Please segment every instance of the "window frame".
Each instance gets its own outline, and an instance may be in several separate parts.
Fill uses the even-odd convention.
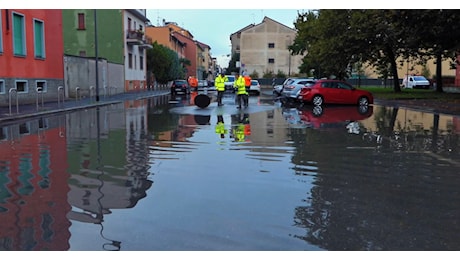
[[[27,80],[15,80],[15,84],[16,92],[19,93],[29,93],[29,88],[28,84],[29,85]],[[24,90],[22,91],[21,92],[18,88],[18,83],[24,83]]]
[[[46,58],[45,37],[45,24],[43,20],[38,19],[34,18],[33,20],[34,40],[34,55],[36,59],[44,59]],[[37,29],[36,24],[41,24],[41,32],[39,32],[41,39],[37,39]],[[40,46],[38,46],[37,41],[38,40],[40,40],[41,41],[41,48],[39,48]],[[41,57],[40,54],[36,54],[40,52],[41,52]],[[38,51],[37,50],[37,49],[42,49]]]
[[[268,58],[268,63],[270,64],[274,64],[275,63],[275,59],[273,58]]]
[[[4,79],[0,79],[0,94],[5,94],[6,92],[6,88],[5,81]]]
[[[40,92],[46,93],[47,91],[47,81],[45,80],[37,80],[36,79],[35,84],[37,90],[39,83],[43,83],[42,91]]]
[[[77,30],[86,30],[86,18],[85,13],[78,13],[77,16]]]
[[[19,57],[24,57],[27,55],[26,36],[25,19],[25,15],[22,14],[17,12],[12,12],[12,37],[13,51],[13,55]],[[15,27],[17,26],[15,23],[15,17],[19,17],[22,18],[21,21],[21,25],[20,32],[17,31],[20,29]],[[21,51],[16,49],[20,47],[15,44],[20,44],[15,41],[20,40],[21,45]],[[17,36],[18,33],[21,33],[20,39]]]
[[[0,11],[0,54],[3,54],[3,32],[2,19],[2,15]]]
[[[268,43],[268,48],[270,49],[274,49],[275,47],[275,43],[271,42],[272,43]]]

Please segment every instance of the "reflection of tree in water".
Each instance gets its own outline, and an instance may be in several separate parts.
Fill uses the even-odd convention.
[[[369,143],[363,136],[352,135],[345,132],[329,132],[300,129],[292,129],[290,134],[296,149],[291,161],[296,165],[294,170],[299,176],[311,178],[313,186],[305,199],[307,206],[300,206],[295,209],[294,225],[305,229],[305,234],[296,237],[328,250],[460,250],[460,230],[460,212],[458,205],[460,199],[458,170],[460,170],[458,152],[454,153],[447,151],[458,151],[458,136],[454,134],[435,135],[431,132],[424,132],[417,135],[411,135],[393,130],[391,124],[395,112],[390,110],[386,119],[381,123],[388,135],[383,134],[386,144]],[[398,150],[397,146],[403,146],[406,150]],[[406,138],[395,138],[395,133]],[[445,158],[445,153],[449,153],[450,158]],[[432,143],[436,143],[434,150]]]

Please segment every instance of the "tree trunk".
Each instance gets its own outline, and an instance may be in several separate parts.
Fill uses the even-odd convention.
[[[401,88],[399,83],[399,79],[397,71],[397,66],[394,54],[391,48],[387,47],[387,53],[390,63],[391,73],[393,76],[393,80],[394,92],[401,92]]]
[[[442,57],[441,52],[438,52],[436,55],[436,91],[439,92],[443,92],[442,75]]]

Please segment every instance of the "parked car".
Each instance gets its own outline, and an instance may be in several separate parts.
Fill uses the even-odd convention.
[[[251,80],[251,84],[249,88],[249,94],[253,93],[254,94],[258,96],[259,95],[260,95],[261,88],[259,83],[258,80]]]
[[[198,80],[197,90],[205,90],[203,89],[208,88],[208,81],[206,80]]]
[[[403,88],[414,89],[416,88],[429,89],[431,85],[430,81],[429,81],[423,76],[407,76],[403,79],[402,84]]]
[[[294,79],[295,78],[286,78],[284,82],[280,85],[277,85],[273,86],[273,94],[277,96],[281,96],[281,93],[283,89],[284,85],[286,85]]]
[[[185,80],[181,80],[177,79],[179,80],[174,80],[171,85],[171,94],[173,95],[177,93],[190,94],[191,90],[191,89],[187,81]]]
[[[293,100],[297,101],[302,87],[309,86],[313,85],[316,81],[315,79],[311,78],[296,78],[298,79],[293,79],[283,86],[283,89],[281,93],[281,96],[287,99]]]
[[[336,80],[329,80],[318,80],[315,84],[306,87],[302,87],[299,97],[299,101],[306,103],[312,103],[313,105],[320,106],[324,104],[352,104],[361,106],[365,106],[373,103],[373,96],[371,92],[353,87],[352,85],[344,81]]]
[[[234,75],[225,75],[228,79],[229,80],[224,83],[225,84],[225,88],[226,92],[228,89],[228,91],[235,92],[234,86],[232,85],[234,85],[235,77]]]

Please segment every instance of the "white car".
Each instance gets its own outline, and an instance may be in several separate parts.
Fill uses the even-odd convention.
[[[251,80],[251,84],[249,88],[249,93],[254,93],[256,95],[260,95],[261,88],[259,83],[258,80]]]
[[[431,84],[424,76],[407,76],[403,79],[402,83],[402,87],[404,88],[413,89],[417,88],[428,89],[430,88]]]
[[[316,81],[316,79],[312,78],[297,78],[287,82],[283,87],[281,94],[281,96],[287,99],[292,100],[298,100],[301,88],[306,86],[310,86],[313,85]]]
[[[235,76],[233,75],[225,75],[227,78],[229,80],[224,83],[225,87],[225,90],[228,91],[235,92],[234,86]]]

